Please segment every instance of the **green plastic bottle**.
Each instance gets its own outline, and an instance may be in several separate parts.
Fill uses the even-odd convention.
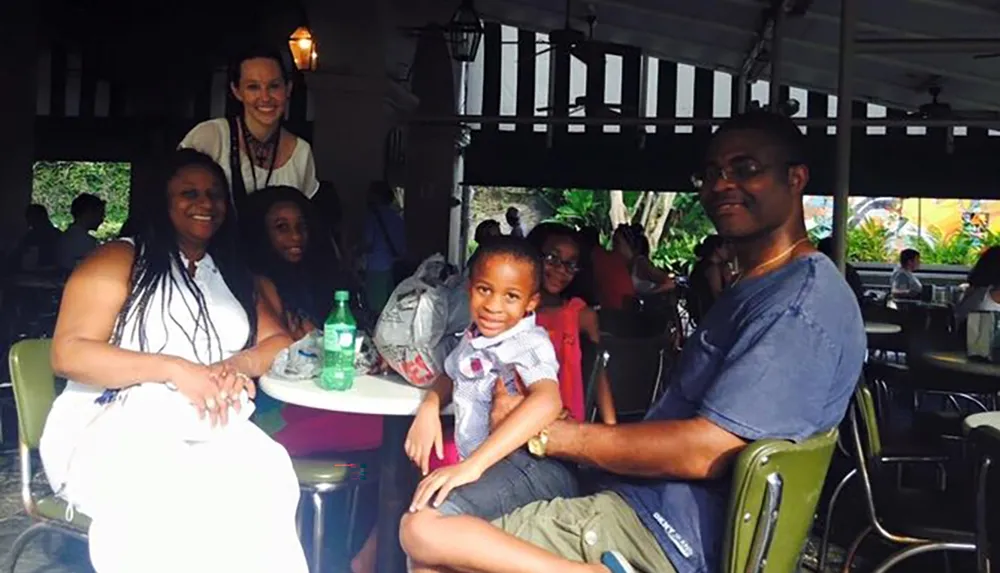
[[[352,388],[355,371],[354,367],[355,351],[356,323],[348,307],[350,295],[349,291],[335,291],[335,305],[324,324],[324,360],[319,385],[322,389],[343,391]]]

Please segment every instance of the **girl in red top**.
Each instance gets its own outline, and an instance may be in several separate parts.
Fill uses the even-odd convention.
[[[565,226],[551,223],[537,226],[527,238],[541,250],[544,263],[542,303],[537,313],[536,323],[547,329],[556,351],[560,366],[559,381],[563,404],[578,421],[586,421],[585,405],[586,379],[582,370],[580,339],[581,334],[587,336],[596,346],[601,339],[597,313],[587,305],[583,299],[567,296],[580,269],[580,244],[575,231]],[[596,396],[600,419],[607,424],[616,424],[615,409],[609,381],[605,372],[601,370],[597,381]]]

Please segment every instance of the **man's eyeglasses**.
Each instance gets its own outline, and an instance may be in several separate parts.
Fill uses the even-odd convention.
[[[720,179],[737,183],[745,183],[773,168],[762,164],[755,159],[749,157],[733,159],[728,165],[722,166],[711,164],[706,166],[703,172],[694,174],[691,179],[696,189],[711,188]]]
[[[544,256],[543,260],[546,265],[557,267],[560,267],[570,274],[576,274],[580,269],[577,261],[561,259],[557,253],[549,253]]]

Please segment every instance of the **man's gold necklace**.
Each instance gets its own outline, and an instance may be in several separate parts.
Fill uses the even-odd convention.
[[[769,267],[775,263],[781,261],[795,250],[800,245],[808,241],[808,237],[804,237],[795,242],[788,248],[777,255],[745,271],[741,271],[734,279],[730,286],[733,286],[740,282],[744,277],[758,270]]]

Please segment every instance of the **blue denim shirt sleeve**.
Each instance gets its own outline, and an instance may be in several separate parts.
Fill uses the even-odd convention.
[[[756,320],[748,327],[757,332],[747,332],[740,339],[748,342],[733,347],[724,360],[717,377],[706,393],[699,411],[700,415],[732,433],[748,441],[766,438],[801,440],[821,430],[816,424],[827,417],[823,413],[831,391],[831,381],[835,379],[840,357],[838,348],[820,327],[793,307],[785,310],[770,320]]]

